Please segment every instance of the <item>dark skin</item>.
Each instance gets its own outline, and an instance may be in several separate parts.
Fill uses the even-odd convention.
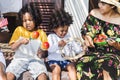
[[[120,23],[120,15],[118,11],[117,13],[115,9],[117,8],[116,5],[112,5],[106,2],[109,1],[107,2],[111,1],[109,2],[116,1],[118,2],[118,0],[99,0],[100,2],[98,4],[98,8],[94,9],[90,11],[90,14],[99,19],[106,22],[115,24],[119,25]],[[94,46],[92,38],[88,35],[83,35],[84,40],[87,47],[92,47],[94,50],[95,44]],[[117,49],[120,50],[120,43],[119,43],[113,39],[109,39],[111,40],[107,40],[108,46],[112,46]],[[103,76],[103,80],[112,80],[111,76],[110,76],[109,72],[104,69],[103,70],[99,75],[99,76],[102,75]]]
[[[93,43],[92,38],[88,35],[86,35],[83,37],[85,41],[85,44],[89,47],[95,47]],[[109,45],[114,47],[119,50],[120,50],[120,43],[115,41],[114,39],[111,39],[107,40],[107,41]]]
[[[40,58],[46,58],[48,55],[48,51],[46,50],[42,50],[40,47],[37,52],[37,56]]]
[[[3,63],[0,62],[0,80],[7,80],[5,71],[4,70],[5,67]]]
[[[23,16],[23,26],[26,30],[31,31],[37,30],[35,28],[35,24],[31,15],[29,14],[31,13],[26,12]],[[25,44],[25,45],[29,43],[30,40],[27,38],[20,38],[19,40],[10,44],[12,50],[14,50],[18,49],[21,45]],[[13,73],[9,72],[7,72],[7,80],[14,80],[16,77]],[[45,73],[41,73],[43,74],[38,75],[37,80],[47,80],[47,75]],[[1,79],[0,78],[0,80],[1,80]]]
[[[67,26],[61,27],[63,26],[59,26],[59,27],[54,29],[54,32],[61,38],[62,38],[67,34],[68,30],[69,27]],[[63,40],[62,40],[58,42],[58,46],[60,47],[64,47],[66,44],[67,43]]]
[[[60,66],[56,64],[52,64],[50,67],[52,70],[52,80],[60,80],[61,75],[60,77],[61,74],[61,70],[62,71]],[[64,38],[68,31],[68,28],[70,27],[66,26],[60,26],[56,28],[55,27],[54,31],[58,37],[63,38]],[[76,75],[77,77],[75,66],[74,68],[74,64],[71,63],[66,66],[66,71],[67,69],[70,80],[76,80]],[[64,40],[60,40],[58,43],[59,48],[60,47],[64,47],[66,45],[66,41]]]

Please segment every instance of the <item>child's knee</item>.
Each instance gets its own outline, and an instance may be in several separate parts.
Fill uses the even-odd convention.
[[[75,65],[74,64],[71,64],[67,65],[67,70],[76,70]]]
[[[38,76],[39,77],[47,77],[46,73],[43,73]]]
[[[55,74],[60,74],[61,73],[61,69],[59,65],[55,65],[52,71],[54,75]]]
[[[45,73],[43,73],[39,75],[37,79],[37,80],[41,80],[44,79],[42,80],[47,80],[48,78],[47,74]]]
[[[16,79],[16,77],[13,73],[9,72],[7,72],[7,79],[12,80]]]

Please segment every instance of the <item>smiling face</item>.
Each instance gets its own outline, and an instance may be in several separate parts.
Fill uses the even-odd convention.
[[[60,27],[54,29],[54,31],[56,34],[57,35],[59,36],[57,37],[64,38],[68,31],[69,26],[68,28],[68,26],[63,26],[65,27],[60,26]]]
[[[23,24],[24,28],[25,28],[29,31],[30,31],[34,30],[35,26],[33,19],[29,13],[25,13],[23,16]]]

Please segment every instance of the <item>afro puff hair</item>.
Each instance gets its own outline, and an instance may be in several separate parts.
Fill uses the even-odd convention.
[[[52,30],[61,26],[62,27],[67,26],[71,26],[69,25],[73,23],[72,16],[67,12],[63,9],[57,9],[55,10],[54,10],[50,17],[49,29]]]
[[[41,13],[38,7],[34,7],[36,6],[32,3],[31,3],[24,5],[21,9],[18,14],[20,22],[20,24],[21,26],[23,21],[22,18],[23,20],[23,15],[28,12],[29,14],[30,12],[31,18],[32,16],[34,23],[35,21],[35,26],[36,28],[40,25],[42,21],[41,17]]]

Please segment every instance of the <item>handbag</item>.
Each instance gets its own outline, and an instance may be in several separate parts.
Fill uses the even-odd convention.
[[[61,54],[64,59],[69,60],[76,60],[81,57],[85,54],[85,51],[83,50],[80,38],[71,38],[65,41],[68,43],[63,47],[60,48]]]
[[[0,21],[0,28],[8,25],[8,21],[7,18],[1,18]]]

